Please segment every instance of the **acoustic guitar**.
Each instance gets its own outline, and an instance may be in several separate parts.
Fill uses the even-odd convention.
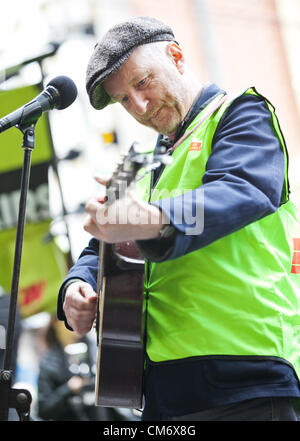
[[[144,278],[144,260],[134,241],[111,244],[100,241],[99,246],[99,261],[97,287],[98,303],[96,324],[98,353],[96,380],[96,405],[109,407],[142,408],[142,391],[144,352],[143,337],[143,300]],[[139,179],[138,172],[142,167],[146,174],[164,163],[168,163],[170,158],[162,152],[155,156],[145,153],[138,153],[138,145],[134,143],[118,165],[112,177],[106,185],[107,204],[117,199],[124,197],[129,186]]]

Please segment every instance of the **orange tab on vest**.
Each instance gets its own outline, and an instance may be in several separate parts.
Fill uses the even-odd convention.
[[[294,251],[292,260],[292,264],[291,273],[298,274],[300,274],[300,238],[293,238],[293,243]]]
[[[300,251],[300,238],[293,238],[293,241],[294,251]]]
[[[296,252],[298,251],[294,252],[293,257],[292,264],[294,265],[298,265],[296,264],[300,265],[300,252]]]
[[[191,143],[189,148],[188,151],[201,151],[202,147],[202,142],[200,141],[197,142],[195,141]]]

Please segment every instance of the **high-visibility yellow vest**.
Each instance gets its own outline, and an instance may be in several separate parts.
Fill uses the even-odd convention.
[[[147,353],[152,361],[157,362],[207,356],[258,356],[279,357],[292,364],[296,372],[300,375],[300,265],[300,231],[295,207],[289,199],[287,168],[282,195],[282,204],[276,212],[250,224],[200,249],[173,260],[160,263],[146,261],[145,298],[147,305]],[[165,167],[150,198],[150,180],[148,176],[141,180],[143,197],[151,202],[167,196],[168,191],[176,190],[178,195],[201,186],[207,160],[210,156],[212,140],[218,124],[230,102],[225,102],[215,113],[173,152],[173,162]],[[286,156],[286,147],[272,105],[263,97],[271,114],[275,131]],[[209,109],[205,108],[195,119],[187,130],[195,126]],[[244,93],[259,96],[255,89],[249,89]]]

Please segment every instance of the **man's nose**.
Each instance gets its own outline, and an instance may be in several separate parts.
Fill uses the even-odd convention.
[[[137,90],[136,92],[132,94],[131,99],[132,104],[134,112],[140,116],[144,115],[147,111],[148,104],[148,100],[144,95],[143,93],[139,93]]]

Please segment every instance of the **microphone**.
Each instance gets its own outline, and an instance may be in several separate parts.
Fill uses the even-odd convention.
[[[73,80],[66,76],[58,76],[51,80],[43,91],[36,98],[13,112],[0,119],[0,133],[3,132],[11,127],[25,124],[29,125],[37,121],[43,112],[50,110],[54,108],[61,110],[66,108],[74,102],[77,96],[77,88]]]

